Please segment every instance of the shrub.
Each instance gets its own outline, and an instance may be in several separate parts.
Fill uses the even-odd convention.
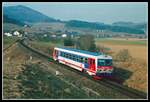
[[[74,46],[74,42],[71,38],[68,38],[64,39],[64,46]]]
[[[132,58],[130,54],[129,53],[128,49],[122,49],[124,50],[120,50],[116,55],[116,60],[119,61],[125,62],[130,61],[131,61]]]

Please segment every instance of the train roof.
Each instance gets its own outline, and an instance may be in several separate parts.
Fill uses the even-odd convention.
[[[58,47],[55,48],[59,48],[67,50],[81,53],[90,55],[97,56],[102,55],[102,53],[91,52],[83,50],[82,50],[71,48]]]

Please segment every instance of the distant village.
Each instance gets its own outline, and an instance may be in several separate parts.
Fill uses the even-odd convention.
[[[27,37],[27,36],[31,37],[35,37],[36,39],[36,37],[45,38],[65,38],[69,37],[73,38],[79,35],[79,33],[78,32],[70,31],[66,31],[68,30],[64,31],[57,30],[55,31],[49,31],[48,29],[46,33],[45,31],[47,30],[42,31],[44,30],[36,31],[30,32],[32,31],[14,30],[13,31],[11,30],[9,31],[7,31],[3,32],[4,36],[11,37],[15,36],[16,37],[21,37],[19,38],[23,37]],[[28,28],[26,27],[28,26],[24,25],[25,28]]]
[[[17,31],[12,32],[14,33],[5,32],[4,35],[9,37],[13,36],[22,37],[22,34]]]
[[[43,32],[37,33],[38,32],[30,33],[29,35],[32,37],[36,37],[38,36],[42,38],[66,38],[68,37],[75,38],[80,36],[80,33],[79,32],[71,31],[62,31],[58,30],[56,31],[51,33],[49,32],[45,32],[41,33]],[[136,38],[143,39],[147,38],[147,35],[145,34],[134,34],[122,33],[118,33],[112,32],[101,30],[95,30],[97,31],[93,32],[93,34],[95,37],[96,38],[110,38],[114,37],[127,38]],[[21,37],[25,37],[29,34],[27,33],[29,32],[22,32],[18,30],[14,30],[16,31],[6,32],[4,32],[4,36],[13,37],[11,36]]]

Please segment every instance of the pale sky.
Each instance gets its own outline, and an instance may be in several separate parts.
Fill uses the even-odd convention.
[[[137,23],[142,22],[147,22],[148,20],[148,3],[146,2],[105,2],[3,2],[3,6],[8,6],[23,5],[29,7],[42,13],[50,17],[52,17],[56,19],[65,20],[80,20],[92,22],[102,22],[108,24],[110,24],[114,22],[121,21],[133,22]]]

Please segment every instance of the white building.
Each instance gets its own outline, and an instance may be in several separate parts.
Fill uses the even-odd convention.
[[[67,37],[67,34],[62,34],[63,39],[64,38]]]
[[[44,34],[44,37],[47,37],[47,34]]]
[[[27,25],[24,25],[24,27],[27,27]]]
[[[18,31],[16,31],[12,34],[19,37],[22,37],[22,33],[21,35]]]
[[[55,37],[57,36],[53,34],[52,36],[51,34],[51,37]]]
[[[17,31],[16,30],[13,34],[13,35],[18,36],[21,34]]]
[[[12,34],[8,33],[4,33],[4,35],[8,36],[12,36]]]

